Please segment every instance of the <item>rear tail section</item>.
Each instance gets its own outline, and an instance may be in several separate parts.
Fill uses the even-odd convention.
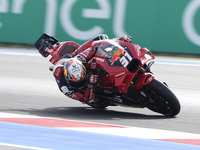
[[[51,47],[55,44],[58,43],[58,40],[53,37],[48,35],[44,33],[44,35],[43,33],[39,39],[38,39],[34,45],[39,52],[43,57],[46,57],[50,54],[45,51],[47,49],[45,48]]]

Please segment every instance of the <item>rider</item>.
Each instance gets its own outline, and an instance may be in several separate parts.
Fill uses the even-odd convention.
[[[87,71],[85,67],[88,61],[94,56],[95,52],[95,50],[90,47],[94,41],[103,40],[108,39],[108,36],[104,34],[100,34],[102,35],[99,35],[93,39],[87,42],[77,49],[70,55],[74,57],[71,57],[70,59],[69,55],[59,60],[55,66],[53,72],[53,74],[59,87],[59,88],[63,94],[73,99],[75,99],[85,103],[92,103],[97,101],[99,100],[95,98],[94,89],[94,88],[98,80],[98,75],[94,74],[87,73]],[[124,35],[118,40],[131,43],[132,37]],[[77,53],[80,51],[78,55]]]

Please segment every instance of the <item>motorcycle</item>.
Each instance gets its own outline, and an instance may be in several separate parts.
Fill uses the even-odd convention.
[[[118,40],[111,39],[97,40],[94,39],[90,41],[91,47],[95,49],[96,52],[94,58],[89,61],[86,66],[87,70],[97,73],[100,77],[100,79],[95,87],[95,96],[100,99],[97,103],[93,104],[87,104],[94,108],[104,108],[110,106],[125,106],[141,108],[147,108],[155,112],[168,116],[172,117],[176,115],[180,112],[181,107],[178,99],[168,87],[166,83],[162,83],[156,79],[150,69],[150,68],[154,62],[152,61],[156,57],[146,48],[142,48],[138,45],[125,42]],[[50,62],[54,65],[64,56],[69,55],[76,51],[78,55],[82,51],[79,51],[80,45],[72,41],[60,42],[55,38],[44,33],[39,38],[34,45],[43,57],[47,57],[51,54]],[[53,69],[51,66],[50,68],[51,72]]]

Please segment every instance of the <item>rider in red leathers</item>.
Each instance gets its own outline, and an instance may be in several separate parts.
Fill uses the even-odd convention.
[[[102,35],[99,35],[93,39],[85,43],[77,49],[70,55],[73,57],[69,57],[69,55],[63,56],[57,63],[54,68],[53,73],[54,76],[61,92],[70,98],[78,100],[85,103],[94,103],[98,101],[97,97],[96,99],[95,97],[94,88],[99,78],[97,74],[92,74],[87,72],[86,68],[88,61],[92,59],[95,54],[95,49],[91,48],[92,43],[95,41],[108,39],[108,36],[104,34],[100,34]],[[132,37],[126,35],[118,39],[119,40],[126,42],[131,42]]]

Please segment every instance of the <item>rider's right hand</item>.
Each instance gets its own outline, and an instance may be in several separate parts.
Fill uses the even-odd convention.
[[[91,75],[89,79],[89,83],[92,84],[96,84],[98,80],[98,75]]]

